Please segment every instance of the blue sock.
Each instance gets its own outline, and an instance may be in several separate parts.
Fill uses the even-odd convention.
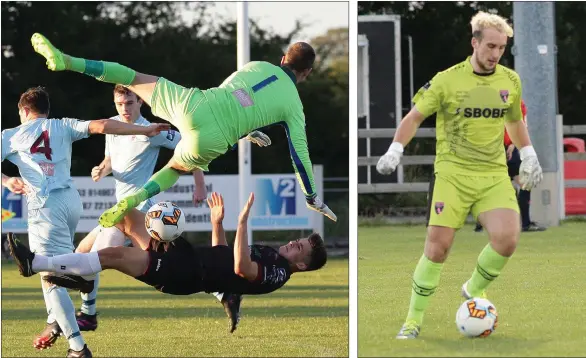
[[[99,273],[95,275],[94,283],[94,287],[93,291],[88,294],[81,293],[82,303],[81,308],[81,312],[90,315],[96,315],[96,301],[99,282]]]
[[[58,323],[63,332],[63,334],[68,340],[70,348],[74,350],[79,351],[84,348],[85,342],[80,332],[76,319],[74,305],[66,289],[58,286],[50,286],[46,291],[47,296],[52,312],[55,316]]]

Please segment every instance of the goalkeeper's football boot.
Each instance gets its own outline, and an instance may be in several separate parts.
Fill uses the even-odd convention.
[[[417,323],[416,321],[410,320],[403,325],[399,333],[397,334],[396,339],[413,339],[417,338],[420,332],[420,327]]]
[[[230,333],[233,333],[235,331],[240,320],[240,306],[242,299],[242,295],[238,294],[225,293],[222,299],[222,303],[225,311],[230,320]]]
[[[70,348],[67,353],[67,358],[89,358],[93,357],[92,353],[87,346],[87,344],[86,343],[81,351],[76,351]]]
[[[29,277],[36,274],[32,269],[32,262],[35,256],[35,254],[30,251],[30,249],[23,245],[17,238],[13,233],[7,233],[7,239],[9,246],[10,253],[14,259],[18,267],[20,274],[25,277]]]
[[[102,214],[99,219],[99,223],[102,227],[107,228],[112,227],[121,221],[128,212],[137,205],[132,206],[129,199],[123,199],[114,206],[103,213]]]
[[[462,287],[461,294],[465,299],[470,299],[474,297],[468,293],[467,287],[468,281],[466,281],[463,285]],[[486,291],[484,291],[478,296],[476,297],[487,299],[487,296]]]
[[[48,323],[44,330],[42,331],[40,335],[35,338],[33,342],[33,347],[40,350],[46,349],[50,348],[61,335],[62,331],[56,320],[52,323]]]
[[[92,315],[86,314],[80,311],[76,311],[76,318],[80,331],[94,331],[98,328],[97,314]]]
[[[46,64],[49,70],[56,71],[62,71],[66,69],[65,59],[66,61],[67,56],[62,53],[62,52],[52,45],[50,41],[42,35],[36,32],[31,38],[31,43],[35,51],[41,55],[46,59]]]

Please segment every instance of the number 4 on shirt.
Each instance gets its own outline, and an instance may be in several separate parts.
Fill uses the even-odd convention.
[[[48,160],[52,160],[52,156],[51,155],[52,151],[50,147],[50,142],[48,132],[46,129],[35,141],[31,147],[29,151],[33,154],[37,153],[41,153],[45,155],[45,156]]]

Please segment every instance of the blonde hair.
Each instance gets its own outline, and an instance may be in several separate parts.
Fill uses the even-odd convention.
[[[473,16],[470,23],[472,28],[472,33],[474,37],[481,37],[482,31],[488,28],[493,28],[497,30],[502,33],[504,33],[509,37],[513,37],[513,29],[507,22],[504,18],[498,15],[480,11],[474,16]]]

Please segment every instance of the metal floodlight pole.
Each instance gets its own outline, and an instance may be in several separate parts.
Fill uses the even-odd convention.
[[[559,226],[560,185],[559,170],[563,163],[558,163],[558,151],[562,150],[557,142],[557,132],[559,128],[556,124],[557,114],[557,83],[555,21],[555,4],[549,0],[542,2],[513,2],[513,16],[515,32],[514,41],[515,69],[519,74],[523,84],[523,96],[529,111],[527,122],[531,138],[543,169],[544,175],[542,183],[531,191],[531,217],[549,226]]]
[[[237,66],[239,70],[250,61],[250,38],[249,27],[248,2],[237,2]],[[238,146],[239,168],[239,194],[240,208],[243,208],[247,201],[251,187],[251,152],[250,143],[245,139],[240,139]],[[247,236],[248,234],[248,244],[251,245],[253,241],[251,228],[248,224]]]

